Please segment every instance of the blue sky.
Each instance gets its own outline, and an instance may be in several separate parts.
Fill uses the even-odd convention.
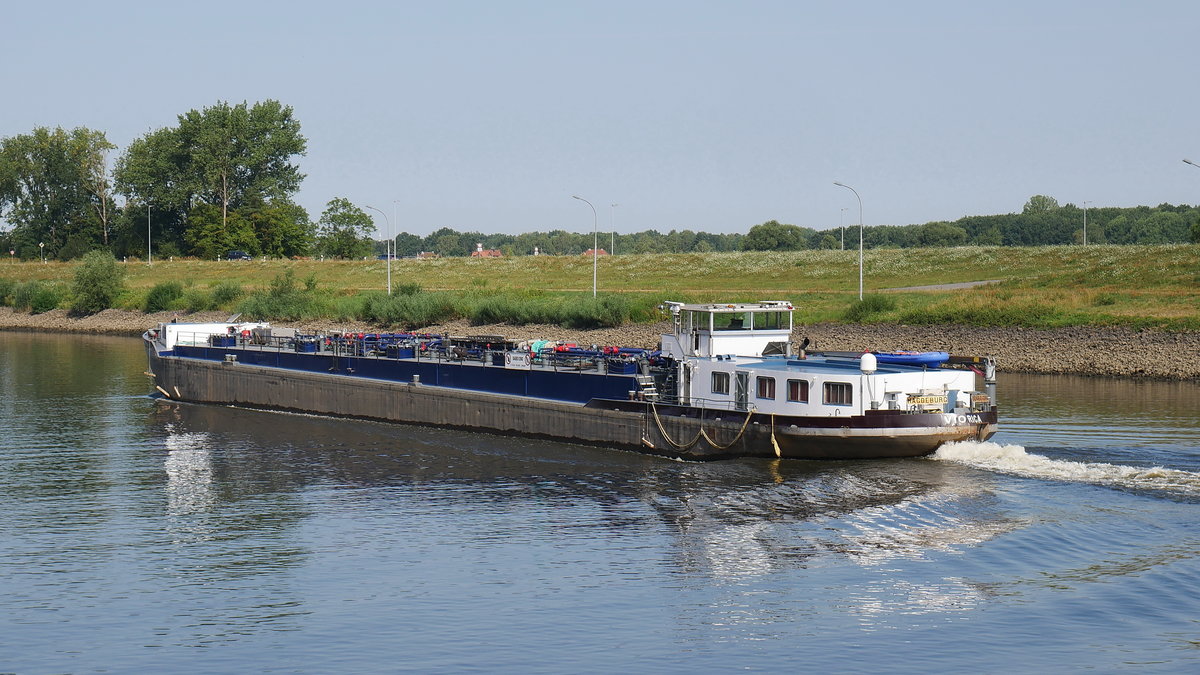
[[[0,62],[6,93],[0,109],[0,137],[26,133],[38,125],[102,129],[121,148],[150,129],[174,125],[178,114],[222,101],[277,99],[293,107],[309,143],[299,201],[316,219],[329,199],[343,197],[396,214],[393,229],[425,234],[439,227],[512,233],[550,229],[591,230],[592,211],[570,196],[578,193],[597,206],[600,230],[687,229],[734,233],[771,219],[819,229],[858,222],[858,202],[834,180],[853,186],[862,197],[865,224],[905,224],[1018,211],[1034,193],[1092,207],[1200,203],[1200,170],[1180,161],[1200,158],[1200,88],[1196,87],[1200,3],[1191,2],[595,2],[115,2],[6,3]]]

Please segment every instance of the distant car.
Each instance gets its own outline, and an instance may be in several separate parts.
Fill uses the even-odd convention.
[[[237,250],[233,250],[228,252],[227,256],[226,256],[228,260],[252,260],[252,256],[244,251]]]

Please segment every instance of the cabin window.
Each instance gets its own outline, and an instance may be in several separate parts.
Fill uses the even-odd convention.
[[[785,325],[786,313],[782,312],[762,312],[753,314],[753,328],[756,330],[778,330],[788,327]]]
[[[749,329],[750,327],[746,322],[746,312],[734,312],[732,313],[715,313],[713,316],[713,329],[718,331],[729,330],[740,330]]]
[[[756,378],[757,394],[757,398],[764,399],[775,399],[775,378],[769,377],[763,377],[761,376]]]
[[[852,385],[848,383],[830,382],[824,383],[824,403],[830,405],[852,405],[853,401],[852,389]]]
[[[712,384],[711,389],[713,394],[718,394],[729,395],[730,375],[726,372],[712,372]]]
[[[789,379],[787,385],[787,400],[790,402],[796,402],[807,403],[809,399],[809,383],[805,380],[801,380]]]

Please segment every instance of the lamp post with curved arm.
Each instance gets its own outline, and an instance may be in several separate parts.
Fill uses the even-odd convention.
[[[597,250],[598,246],[598,218],[593,204],[588,200],[576,195],[572,195],[572,197],[588,204],[593,211],[594,219],[594,234],[593,257],[593,297],[597,297],[597,266],[598,254]]]
[[[853,192],[858,200],[860,215],[860,235],[859,258],[859,300],[863,300],[863,228],[862,205],[861,197],[858,195],[857,191],[853,188],[840,182],[834,181],[835,185],[848,189]]]
[[[390,248],[390,244],[389,247],[389,258],[387,262],[387,290],[389,297],[392,293],[391,271]],[[365,208],[373,210],[383,216],[388,229],[389,237],[391,232],[390,221],[384,212],[374,207],[364,204]]]

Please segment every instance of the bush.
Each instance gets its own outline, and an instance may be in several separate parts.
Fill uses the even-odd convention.
[[[0,278],[0,306],[2,306],[10,304],[10,298],[16,286],[16,282],[10,279],[4,278]]]
[[[241,297],[244,292],[240,284],[230,281],[222,281],[212,288],[211,294],[213,304],[219,306],[223,306],[233,302]]]
[[[363,299],[360,319],[369,321],[383,325],[404,327],[409,329],[427,326],[445,321],[458,316],[449,295],[441,293],[418,293],[410,295],[388,295],[377,293],[369,293]]]
[[[557,323],[569,328],[584,329],[603,327],[618,327],[628,322],[630,315],[629,302],[625,296],[619,295],[607,295],[599,297],[587,299],[581,302],[569,303],[564,305],[564,315]]]
[[[853,323],[865,323],[877,318],[881,314],[894,310],[897,306],[895,298],[891,296],[881,295],[867,295],[861,300],[855,301],[843,314],[843,320]]]
[[[192,287],[185,289],[181,298],[176,305],[190,313],[195,313],[209,310],[213,308],[213,303],[210,295],[202,289]]]
[[[329,316],[333,311],[332,300],[319,298],[312,290],[316,287],[315,277],[310,276],[304,283],[306,289],[300,289],[296,282],[294,272],[290,269],[272,279],[269,290],[256,292],[247,297],[238,304],[238,311],[250,318],[261,320],[273,319],[292,321]]]
[[[614,294],[605,295],[595,298],[581,298],[564,295],[543,295],[525,296],[505,293],[487,296],[479,299],[463,311],[474,325],[505,323],[517,325],[544,323],[579,329],[621,326],[630,321],[633,311],[629,296]]]
[[[167,281],[155,285],[147,295],[144,307],[145,313],[151,313],[165,311],[172,308],[172,303],[183,296],[183,287],[181,283],[174,281]]]
[[[94,250],[84,254],[82,262],[75,271],[73,289],[75,298],[72,311],[79,314],[93,314],[112,307],[116,299],[124,289],[124,270],[116,261],[113,255],[108,251]]]
[[[62,289],[56,285],[50,284],[37,280],[32,280],[18,285],[13,292],[13,308],[29,310],[31,314],[37,314],[56,309],[60,303],[64,294]]]

